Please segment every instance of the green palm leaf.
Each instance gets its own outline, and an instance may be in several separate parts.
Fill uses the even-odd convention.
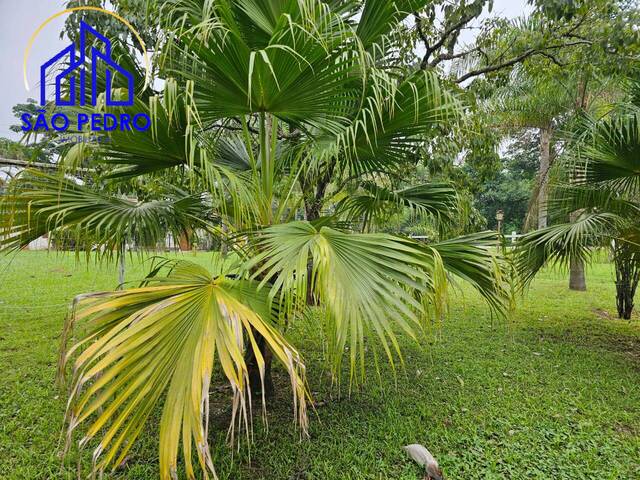
[[[494,311],[501,315],[506,314],[506,306],[510,298],[508,279],[504,276],[507,270],[503,260],[495,252],[497,238],[495,232],[480,232],[426,245],[425,249],[441,261],[444,269],[449,276],[456,277],[466,282],[481,294]]]
[[[357,33],[364,46],[368,47],[377,42],[383,37],[388,34],[401,23],[403,19],[413,12],[421,10],[424,6],[430,3],[428,0],[401,0],[391,1],[367,0],[364,5],[357,27]]]
[[[271,113],[291,124],[305,129],[312,128],[333,132],[343,130],[347,118],[357,105],[358,95],[357,69],[359,58],[352,31],[344,24],[340,16],[331,11],[323,2],[316,0],[265,2],[260,0],[222,1],[210,4],[202,0],[178,0],[172,3],[175,23],[180,29],[179,40],[166,59],[173,69],[195,83],[194,97],[200,117],[205,124],[233,116],[240,117],[259,112]]]
[[[383,348],[390,363],[394,365],[394,355],[402,359],[395,330],[398,328],[413,338],[422,325],[421,320],[426,315],[422,304],[416,299],[422,296],[428,301],[437,304],[442,297],[448,271],[469,282],[476,288],[500,311],[507,297],[496,271],[499,267],[489,250],[486,234],[425,247],[411,240],[384,234],[349,234],[323,226],[318,228],[307,222],[293,222],[266,229],[258,246],[262,253],[248,263],[248,268],[254,269],[254,277],[264,278],[261,283],[272,282],[270,297],[282,300],[292,308],[302,309],[309,289],[324,308],[324,320],[330,346],[329,356],[334,374],[339,372],[345,349],[349,350],[350,370],[350,383],[364,378],[365,338],[376,339]]]
[[[357,381],[356,366],[360,367],[360,373],[364,376],[364,362],[365,336],[373,336],[379,340],[391,364],[394,365],[394,352],[401,358],[397,338],[392,326],[397,325],[412,337],[419,324],[420,305],[413,297],[410,289],[423,289],[428,277],[419,267],[426,266],[418,251],[401,239],[382,234],[348,234],[326,227],[317,228],[306,222],[293,222],[265,229],[259,246],[262,251],[249,265],[255,269],[254,277],[263,277],[262,284],[272,281],[271,296],[285,299],[290,304],[305,301],[308,287],[325,308],[324,320],[330,343],[330,357],[334,373],[338,372],[345,349],[348,345],[350,364],[350,381]]]
[[[431,183],[419,185],[393,191],[372,182],[364,182],[360,185],[368,194],[348,196],[337,205],[336,209],[337,213],[346,213],[350,219],[363,218],[366,225],[372,220],[381,219],[390,209],[397,210],[404,207],[409,208],[414,215],[429,215],[435,217],[439,220],[448,220],[455,207],[457,199],[457,193],[446,183]]]
[[[566,267],[571,260],[588,261],[594,247],[599,246],[605,246],[618,229],[620,218],[613,213],[586,213],[580,216],[575,222],[555,225],[528,233],[518,241],[515,253],[515,267],[525,285],[530,282],[542,267],[548,264]]]
[[[338,161],[342,168],[351,175],[361,175],[368,172],[387,171],[395,165],[406,161],[408,152],[424,143],[425,139],[435,135],[450,122],[455,121],[461,112],[461,105],[455,96],[442,87],[434,73],[424,71],[415,73],[401,82],[383,73],[374,71],[369,78],[370,87],[362,108],[353,122],[338,138],[335,147],[338,152],[344,151],[344,155],[339,156]]]
[[[583,210],[589,212],[608,212],[617,215],[622,218],[637,219],[640,214],[640,205],[632,200],[628,196],[624,196],[617,190],[608,185],[601,185],[597,187],[585,184],[575,185],[553,185],[553,195],[548,204],[553,216],[564,220],[573,212]]]
[[[577,167],[576,182],[579,183],[608,185],[622,194],[634,195],[640,192],[640,113],[627,116],[605,120],[594,127],[592,138],[580,153]]]
[[[216,221],[205,199],[199,196],[167,194],[164,199],[143,202],[102,192],[93,186],[82,185],[70,179],[51,175],[36,170],[26,170],[12,182],[10,193],[3,197],[1,204],[0,246],[4,251],[22,248],[32,241],[47,233],[67,233],[87,247],[104,247],[103,254],[109,256],[116,252],[128,241],[142,247],[155,249],[160,241],[164,243],[167,233],[172,233],[176,239],[198,228],[211,229]]]

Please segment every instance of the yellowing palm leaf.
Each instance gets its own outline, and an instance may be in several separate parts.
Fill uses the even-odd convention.
[[[215,475],[207,438],[209,387],[216,362],[234,392],[232,434],[235,421],[248,428],[251,406],[245,350],[252,349],[262,376],[264,372],[264,359],[255,340],[256,333],[263,337],[276,359],[284,365],[291,379],[296,416],[302,429],[306,431],[306,391],[303,365],[298,353],[272,325],[266,295],[257,291],[255,281],[227,279],[228,267],[218,266],[215,276],[202,267],[188,262],[174,262],[167,276],[150,278],[143,287],[130,290],[90,294],[78,297],[70,324],[83,321],[88,327],[88,334],[63,357],[66,362],[74,356],[72,389],[67,414],[69,443],[77,426],[84,424],[86,433],[80,441],[82,447],[100,434],[100,440],[93,453],[97,468],[117,465],[123,460],[159,402],[165,397],[160,426],[160,478],[176,478],[178,450],[181,442],[187,476],[195,479],[191,456],[196,456],[203,471]]]

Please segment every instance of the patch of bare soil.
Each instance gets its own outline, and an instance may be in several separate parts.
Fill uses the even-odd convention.
[[[606,320],[617,320],[618,318],[616,311],[612,313],[604,309],[594,308],[591,312],[599,317]],[[640,309],[635,309],[632,313],[632,319],[640,319]]]
[[[609,332],[604,332],[599,330],[588,332],[583,331],[577,332],[564,332],[561,334],[546,333],[541,336],[541,341],[549,341],[561,343],[570,343],[575,345],[587,347],[591,349],[598,349],[623,354],[629,359],[634,367],[640,369],[640,338],[633,336]]]
[[[632,426],[624,424],[618,423],[617,422],[614,426],[615,431],[619,434],[626,436],[630,436],[633,437],[638,435],[637,429]]]
[[[209,392],[209,415],[210,425],[214,428],[225,431],[229,428],[233,412],[232,406],[233,398],[233,393],[231,387],[228,383],[221,381],[211,385]],[[266,408],[269,419],[274,418],[281,417],[291,418],[292,414],[292,407],[291,388],[289,379],[285,372],[280,371],[280,369],[274,368],[272,375],[275,391],[273,396],[266,399]],[[253,415],[253,421],[261,421],[262,409],[262,399],[260,395],[252,395],[251,407]]]
[[[599,317],[608,320],[612,320],[616,317],[615,316],[611,316],[613,315],[607,311],[602,309],[595,308],[591,311]]]

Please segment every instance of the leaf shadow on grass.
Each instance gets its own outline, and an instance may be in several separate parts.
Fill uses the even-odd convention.
[[[559,344],[585,348],[621,355],[625,362],[628,362],[628,366],[640,372],[640,340],[637,336],[616,332],[607,331],[604,329],[593,328],[595,329],[576,331],[567,331],[560,333],[544,332],[544,340]]]

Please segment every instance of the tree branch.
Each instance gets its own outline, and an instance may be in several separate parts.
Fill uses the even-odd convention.
[[[24,168],[29,167],[45,169],[54,170],[58,168],[58,164],[52,164],[37,162],[32,162],[23,160],[3,158],[0,158],[0,167],[5,166],[19,167]]]
[[[470,78],[495,71],[512,66],[523,61],[528,58],[537,55],[545,56],[560,65],[562,65],[558,59],[552,56],[549,52],[549,50],[555,50],[568,47],[580,45],[590,45],[594,42],[587,40],[578,40],[580,41],[569,42],[559,45],[554,45],[543,48],[542,49],[530,48],[526,50],[521,54],[508,60],[493,65],[489,65],[469,72],[454,80],[455,83],[460,83]]]
[[[466,51],[453,54],[447,53],[443,53],[436,56],[428,65],[432,67],[436,67],[440,63],[447,60],[451,60],[464,57],[476,52],[481,52],[486,58],[486,54],[482,51],[481,47],[475,47],[471,49]]]
[[[529,49],[520,55],[509,60],[495,65],[488,66],[468,72],[460,77],[454,80],[455,83],[460,83],[470,78],[495,71],[512,66],[518,63],[535,54],[537,51],[533,49]]]
[[[566,63],[559,60],[558,58],[551,54],[546,52],[539,52],[539,54],[547,58],[553,62],[555,64],[561,67],[563,67],[567,65]]]
[[[414,12],[415,23],[417,32],[424,45],[427,52],[431,51],[430,50],[429,42],[422,28],[422,20],[420,16],[417,12]],[[428,57],[425,55],[421,62],[421,70],[426,68],[425,62],[428,61]]]
[[[453,33],[460,29],[475,17],[475,15],[471,15],[463,16],[461,20],[450,27],[445,29],[438,41],[432,45],[429,45],[429,42],[422,28],[422,18],[414,11],[414,15],[416,22],[416,28],[420,37],[424,44],[426,51],[421,62],[420,68],[423,70],[429,66],[429,60],[432,54],[441,48],[450,36]]]

